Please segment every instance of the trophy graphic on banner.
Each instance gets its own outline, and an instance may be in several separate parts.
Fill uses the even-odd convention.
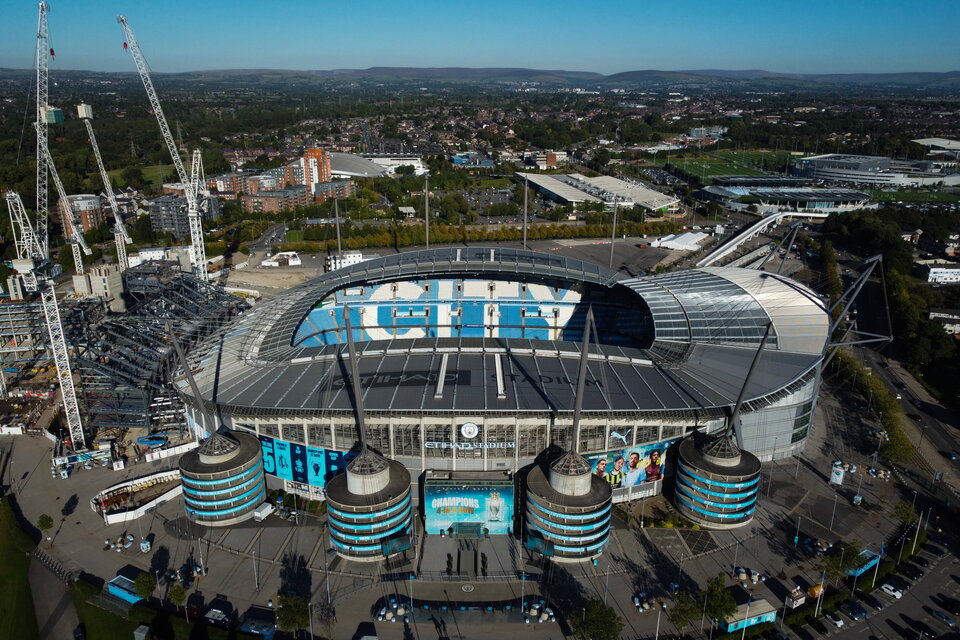
[[[499,493],[497,492],[492,492],[489,499],[487,501],[487,506],[489,517],[489,521],[494,522],[502,522],[504,502]]]

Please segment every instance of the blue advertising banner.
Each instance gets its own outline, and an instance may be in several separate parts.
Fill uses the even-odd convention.
[[[290,443],[282,440],[274,440],[274,457],[276,464],[276,475],[281,478],[287,480],[293,480],[292,469],[290,457]]]
[[[326,472],[326,464],[324,454],[324,450],[310,447],[307,447],[307,462],[308,478],[307,483],[314,486],[322,486],[325,484],[324,480]]]
[[[345,470],[346,463],[353,455],[343,452],[310,447],[265,436],[259,436],[265,473],[287,480],[321,487],[333,476]]]
[[[260,435],[263,463],[265,473],[276,476],[277,476],[274,443],[274,439]]]
[[[607,481],[614,488],[633,486],[657,480],[662,480],[666,471],[666,453],[669,447],[678,442],[681,438],[675,438],[669,440],[610,451],[603,453],[584,456],[590,462],[593,473]]]
[[[514,506],[514,488],[512,483],[499,483],[495,485],[441,485],[427,484],[424,488],[424,506],[425,528],[428,533],[434,534],[451,529],[456,524],[480,524],[491,535],[506,534],[513,528]]]

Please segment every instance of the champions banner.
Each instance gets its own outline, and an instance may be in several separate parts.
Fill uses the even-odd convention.
[[[464,486],[436,485],[428,483],[424,488],[424,505],[425,527],[428,534],[438,534],[442,530],[447,531],[456,523],[467,523],[480,524],[487,529],[490,535],[505,534],[513,528],[514,506],[514,489],[512,483],[507,483],[490,486]]]
[[[682,438],[675,438],[669,440],[610,451],[604,453],[585,456],[590,464],[593,473],[606,481],[614,488],[634,486],[663,479],[666,469],[667,450]]]

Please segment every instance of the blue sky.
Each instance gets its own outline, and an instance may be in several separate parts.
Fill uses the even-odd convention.
[[[123,34],[114,17],[125,13],[153,70],[165,72],[234,68],[325,69],[379,66],[414,66],[521,67],[593,71],[605,73],[643,69],[753,69],[797,73],[943,71],[960,69],[960,40],[955,33],[960,20],[960,3],[956,0],[772,0],[751,2],[731,0],[625,0],[621,2],[546,0],[499,2],[353,0],[349,2],[282,0],[127,0],[53,0],[49,19],[51,42],[58,55],[52,68],[134,71],[132,60],[122,51]],[[36,1],[2,0],[4,29],[0,45],[0,67],[32,68],[36,26]]]

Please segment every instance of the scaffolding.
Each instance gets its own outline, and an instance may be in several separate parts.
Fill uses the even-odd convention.
[[[190,274],[179,273],[174,263],[147,263],[124,272],[125,288],[131,301],[128,313],[88,326],[89,335],[77,358],[90,427],[102,433],[125,429],[142,429],[148,432],[186,430],[184,407],[171,382],[177,364],[165,325],[170,320],[179,341],[188,348],[222,327],[248,306],[246,302]]]

